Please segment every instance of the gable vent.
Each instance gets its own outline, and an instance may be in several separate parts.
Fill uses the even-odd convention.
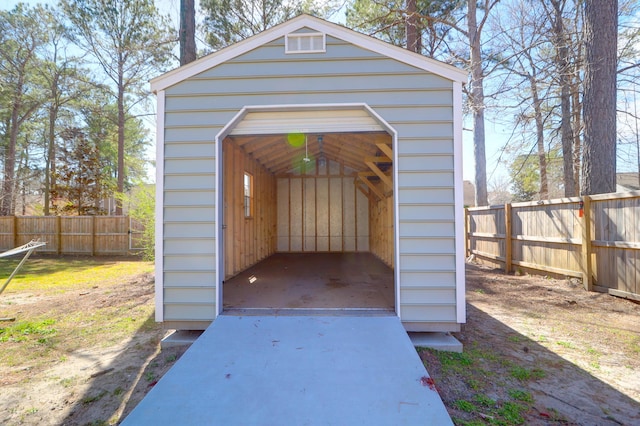
[[[291,54],[294,53],[322,53],[326,51],[326,41],[325,34],[315,32],[313,33],[297,33],[287,34],[285,37],[285,53]]]

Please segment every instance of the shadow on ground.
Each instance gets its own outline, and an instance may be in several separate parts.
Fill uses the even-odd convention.
[[[629,316],[636,316],[638,307],[630,302],[587,292],[561,281],[547,282],[504,275],[494,271],[490,274],[468,265],[467,274],[468,293],[467,322],[456,336],[464,344],[465,362],[452,367],[431,351],[419,351],[429,372],[433,377],[452,417],[459,419],[459,424],[476,421],[480,424],[492,424],[498,409],[477,403],[485,396],[502,406],[506,403],[520,403],[514,396],[519,391],[529,392],[533,398],[522,424],[545,425],[557,424],[598,425],[640,425],[640,401],[634,399],[638,385],[637,359],[630,359],[621,348],[622,342],[612,343],[607,336],[596,335],[596,327],[590,337],[583,330],[592,320],[590,312],[605,323],[598,326],[608,330],[615,324],[607,323],[607,316],[622,312]],[[586,363],[592,354],[590,347],[599,343],[602,347],[610,346],[597,357],[602,365],[598,375],[623,383],[633,398],[614,387],[560,354],[569,354],[568,358]],[[507,325],[516,324],[518,320],[531,327],[530,337]],[[460,401],[468,401],[476,406],[475,412],[465,412]],[[632,335],[639,336],[635,323],[629,325]],[[574,328],[563,326],[562,320],[575,324]],[[599,313],[598,306],[608,306]],[[549,348],[559,347],[558,354]],[[562,305],[564,298],[570,299]]]
[[[457,370],[449,369],[429,351],[419,351],[451,415],[462,422],[478,420],[477,424],[492,423],[488,417],[472,417],[473,413],[462,411],[456,403],[461,400],[474,401],[477,395],[482,394],[500,403],[513,402],[513,389],[529,392],[534,398],[522,424],[535,425],[567,424],[580,425],[640,425],[640,403],[582,368],[508,325],[511,313],[529,314],[538,321],[559,320],[550,309],[555,306],[547,288],[532,282],[527,289],[506,284],[501,288],[490,285],[489,279],[503,279],[499,276],[489,278],[478,270],[468,269],[469,291],[478,291],[477,295],[470,295],[467,307],[467,322],[456,336],[461,340],[472,362]],[[91,378],[89,389],[77,399],[71,413],[64,421],[65,425],[105,424],[122,421],[164,374],[186,350],[186,346],[159,351],[159,341],[164,333],[150,316],[133,339]],[[627,383],[637,379],[636,361],[621,366],[620,371],[627,373]],[[594,307],[586,305],[586,299],[599,298],[599,295],[585,294],[585,312]],[[542,302],[549,301],[547,311],[542,312]],[[511,292],[511,296],[498,300],[496,294],[504,295]],[[586,319],[570,315],[571,321],[582,321]],[[615,353],[616,349],[612,347],[610,353],[603,354],[603,358]],[[484,304],[474,302],[481,297]],[[578,298],[578,306],[584,302]]]
[[[185,352],[188,346],[181,346],[169,348],[160,351],[160,341],[164,334],[160,324],[155,324],[153,314],[145,322],[134,337],[124,345],[114,350],[114,355],[108,364],[100,365],[98,371],[92,374],[89,379],[89,387],[82,395],[74,399],[74,405],[69,411],[68,415],[62,424],[67,425],[97,425],[116,424],[123,420],[144,397],[147,393],[168,370],[174,365],[176,360]]]

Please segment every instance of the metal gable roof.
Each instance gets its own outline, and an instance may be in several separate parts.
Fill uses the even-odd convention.
[[[455,67],[360,33],[339,25],[308,15],[303,14],[299,16],[242,41],[222,49],[181,67],[168,72],[151,80],[151,91],[156,92],[160,91],[263,45],[302,28],[307,27],[388,57],[453,81],[465,83],[467,79],[468,73]]]

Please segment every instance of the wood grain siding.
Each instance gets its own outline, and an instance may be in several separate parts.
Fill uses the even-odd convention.
[[[276,184],[275,177],[257,162],[241,148],[226,139],[223,146],[224,166],[224,236],[225,252],[224,257],[225,279],[235,275],[274,253],[276,248],[276,218],[275,214],[276,190]],[[244,173],[248,173],[253,177],[252,200],[253,205],[251,216],[246,218],[245,211],[244,186]]]
[[[371,211],[370,218],[372,239],[370,243],[371,247],[371,252],[392,268],[395,266],[394,233],[394,221],[393,206],[394,200],[391,195],[379,200],[373,200],[371,203]]]
[[[278,223],[277,228],[278,252],[356,252],[369,251],[369,208],[367,198],[354,186],[354,176],[351,170],[346,172],[338,164],[330,161],[330,167],[314,169],[313,173],[308,175],[278,177],[277,211]]]
[[[456,323],[454,231],[453,88],[450,80],[328,36],[325,53],[285,55],[284,38],[268,43],[167,88],[165,92],[165,234],[165,321],[213,320],[215,313],[215,299],[204,297],[203,287],[215,293],[215,205],[216,201],[215,136],[244,106],[268,105],[365,103],[397,131],[397,192],[381,200],[369,200],[353,186],[353,177],[286,177],[273,182],[278,195],[270,207],[278,215],[268,250],[253,250],[252,261],[272,250],[282,251],[371,251],[387,263],[400,269],[400,311],[402,320],[424,330],[429,330],[428,324]],[[399,265],[395,265],[395,230],[399,233]],[[191,244],[197,245],[205,253],[185,255]],[[240,270],[242,261],[225,266],[227,273]],[[241,238],[271,238],[248,233]],[[298,201],[305,205],[301,208],[292,205]],[[398,203],[398,215],[396,219],[394,203]]]

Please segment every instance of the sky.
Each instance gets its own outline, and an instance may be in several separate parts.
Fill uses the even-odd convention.
[[[493,123],[488,121],[485,123],[486,133],[487,176],[491,179],[506,179],[508,174],[504,166],[496,167],[497,161],[499,157],[501,148],[504,144],[508,136],[504,130],[498,127]],[[473,139],[472,126],[470,117],[466,117],[465,120],[463,134],[463,179],[473,181],[475,174],[475,165],[473,153]],[[179,22],[179,18],[180,0],[155,0],[156,5],[161,12],[170,16],[177,27]],[[13,8],[17,4],[22,2],[27,4],[34,5],[39,3],[44,4],[56,5],[59,0],[0,0],[0,9],[8,10]],[[148,152],[148,158],[151,159],[155,156],[155,147],[151,147]],[[150,121],[148,125],[152,136],[155,135],[155,128]],[[195,0],[196,8],[196,15],[199,14],[199,0]],[[338,14],[335,20],[342,21],[344,18],[344,14]],[[197,16],[196,20],[201,19]]]

